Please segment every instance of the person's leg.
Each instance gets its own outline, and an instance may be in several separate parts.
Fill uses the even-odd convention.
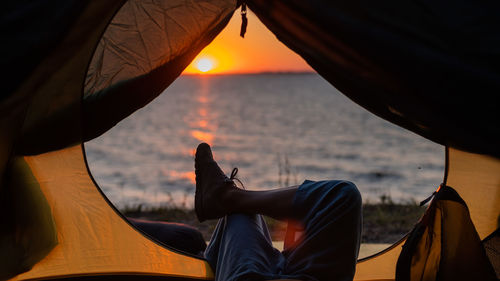
[[[207,144],[200,144],[197,149],[195,159],[196,181],[195,209],[199,220],[221,218],[205,252],[205,257],[211,266],[215,270],[216,280],[260,280],[279,279],[283,276],[284,256],[277,250],[273,248],[266,224],[260,215],[255,214],[262,213],[276,217],[281,217],[290,211],[297,188],[293,187],[279,190],[258,192],[241,190],[235,187],[234,183],[226,177],[214,160],[210,148]]]
[[[292,212],[293,200],[297,191],[298,185],[293,187],[288,187],[271,190],[259,191],[250,191],[238,189],[231,192],[228,197],[228,209],[230,213],[238,213],[261,214],[281,220],[285,219],[289,219]]]
[[[293,216],[301,226],[303,233],[293,245],[285,249],[283,253],[286,259],[286,263],[283,272],[302,280],[353,280],[361,237],[362,217],[362,210],[361,197],[355,185],[345,181],[321,181],[317,182],[307,181],[298,188],[293,204]]]
[[[219,224],[215,241],[224,241],[224,244],[232,246],[222,248],[218,244],[216,249],[224,249],[210,254],[214,257],[224,257],[224,262],[217,264],[216,272],[223,272],[225,277],[231,276],[227,270],[235,267],[240,271],[245,268],[257,268],[273,274],[261,275],[262,276],[274,276],[273,278],[287,278],[303,280],[353,280],[361,236],[362,215],[361,208],[361,198],[359,192],[353,183],[342,181],[322,181],[316,182],[306,181],[297,189],[293,200],[291,213],[286,216],[292,218],[295,223],[299,224],[298,228],[303,232],[294,242],[283,251],[283,256],[270,255],[267,249],[271,248],[270,239],[266,236],[267,245],[262,249],[262,243],[248,237],[259,237],[260,233],[255,233],[255,227],[240,224],[224,225]],[[277,267],[261,266],[263,264],[268,265],[270,260],[278,260]],[[225,240],[221,237],[229,232],[232,239]],[[251,262],[245,263],[247,257],[252,257]],[[254,277],[247,280],[262,280]],[[228,217],[236,216],[251,217],[243,215],[233,215]],[[256,263],[257,267],[251,267],[252,263]],[[212,247],[208,246],[207,251]]]
[[[224,174],[215,161],[212,155],[211,150],[208,144],[202,143],[197,148],[195,159],[196,184],[195,205],[195,210],[200,221],[207,219],[213,219],[220,218],[228,214],[240,213],[247,214],[260,214],[269,216],[278,219],[288,219],[292,211],[293,201],[298,187],[290,187],[264,191],[249,191],[237,188],[232,180],[228,179]]]
[[[342,181],[306,182],[299,187],[294,187],[265,191],[248,191],[239,189],[222,172],[213,158],[210,148],[207,144],[200,144],[197,149],[195,162],[196,174],[196,186],[195,207],[199,220],[219,218],[232,213],[262,214],[281,219],[292,219],[302,224],[305,231],[303,239],[297,242],[295,248],[286,249],[285,254],[287,261],[281,276],[306,280],[352,280],[358,252],[361,232],[361,199],[358,191],[352,183]],[[256,257],[267,259],[258,252],[253,253]],[[216,256],[226,255],[226,251],[219,251]],[[238,255],[233,252],[232,256]]]
[[[210,265],[215,271],[216,280],[232,281],[233,280],[265,280],[278,278],[273,272],[279,272],[279,267],[284,265],[284,257],[279,251],[273,248],[270,236],[266,224],[260,215],[255,215],[233,214],[220,219],[209,244],[205,252],[205,257]]]

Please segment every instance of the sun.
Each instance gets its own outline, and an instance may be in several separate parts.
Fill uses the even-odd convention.
[[[200,58],[195,64],[196,68],[200,71],[204,73],[209,71],[213,69],[215,64],[213,59],[206,57],[202,58]]]
[[[211,74],[218,74],[226,72],[231,69],[233,63],[231,57],[227,55],[224,50],[214,49],[216,50],[205,50],[196,57],[189,66],[185,69],[184,74],[206,75]]]

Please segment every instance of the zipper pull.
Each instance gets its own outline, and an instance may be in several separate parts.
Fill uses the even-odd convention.
[[[242,3],[241,8],[241,14],[242,20],[240,32],[240,35],[243,39],[245,35],[248,23],[247,14],[246,3]]]

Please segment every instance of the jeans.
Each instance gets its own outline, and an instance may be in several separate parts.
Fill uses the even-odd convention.
[[[302,230],[302,235],[290,243],[285,243],[285,249],[281,252],[273,247],[268,228],[261,215],[232,214],[220,219],[205,253],[205,258],[215,271],[216,279],[222,281],[245,280],[294,279],[305,280],[333,280],[340,281],[353,280],[360,242],[362,219],[362,211],[361,196],[355,185],[346,181],[310,181],[306,180],[297,190],[293,203],[293,209],[288,226],[287,237],[297,227]]]

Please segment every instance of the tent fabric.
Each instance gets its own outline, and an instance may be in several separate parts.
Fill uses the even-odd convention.
[[[76,0],[72,1],[58,0],[49,2],[41,0],[21,0],[14,3],[3,3],[2,9],[0,13],[0,25],[2,28],[4,39],[2,43],[2,51],[7,55],[3,55],[0,60],[0,65],[9,67],[9,71],[2,72],[2,82],[3,90],[0,96],[0,101],[3,101],[11,96],[25,82],[25,78],[54,50],[72,28],[75,20],[88,3],[84,1],[80,1]]]
[[[236,6],[236,1],[230,0],[179,1],[157,1],[149,3],[141,1],[128,1],[115,16],[100,41],[89,67],[84,87],[84,123],[83,140],[89,140],[103,133],[136,110],[144,106],[157,96],[178,77],[200,51],[213,40],[218,33],[226,26]]]
[[[447,167],[445,184],[454,188],[466,203],[472,220],[481,240],[484,239],[500,227],[500,159],[494,157],[457,150],[452,148],[448,148],[447,153]]]
[[[44,258],[58,243],[56,227],[52,214],[50,206],[43,193],[38,182],[32,173],[29,167],[22,157],[16,157],[10,166],[10,171],[7,183],[0,191],[0,213],[2,224],[0,231],[0,262],[0,280],[4,280],[28,270],[35,264]]]
[[[40,107],[52,101],[51,94],[44,85],[50,85],[60,89],[64,87],[68,89],[69,77],[78,77],[78,71],[83,72],[88,60],[82,54],[81,50],[87,50],[91,53],[93,48],[85,43],[93,44],[92,37],[99,37],[100,24],[106,25],[107,21],[106,12],[113,9],[114,2],[110,1],[103,5],[96,3],[85,3],[81,1],[53,1],[49,3],[42,1],[18,1],[4,4],[1,14],[2,28],[5,37],[3,47],[2,65],[5,70],[2,76],[2,85],[5,86],[0,98],[0,181],[3,176],[9,160],[14,153],[15,148],[19,146],[18,140],[22,132],[28,108],[37,94],[43,95],[46,99],[41,101]],[[85,65],[77,64],[71,58],[81,57]],[[86,25],[81,21],[87,11]],[[70,63],[74,63],[72,71],[68,70]],[[64,72],[68,72],[68,77],[64,76]]]
[[[76,97],[70,100],[66,94],[62,104],[53,99],[47,99],[47,94],[37,96],[44,101],[36,101],[50,106],[50,111],[27,120],[17,150],[24,155],[37,154],[66,147],[98,136],[135,111],[148,103],[165,89],[203,48],[211,42],[227,23],[236,6],[235,1],[228,0],[186,1],[177,1],[128,1],[116,14],[101,38],[94,54],[90,53],[78,57],[84,64],[80,66],[79,71],[85,71],[90,60],[89,72],[85,75],[81,73],[75,74],[68,69],[62,74],[71,76],[75,83],[74,88],[67,89],[66,84],[63,93],[49,90],[60,95],[71,89]],[[81,78],[87,78],[83,105],[80,110]],[[32,110],[41,111],[44,106],[38,105]],[[87,46],[87,52],[93,51],[93,46]],[[68,68],[77,68],[73,62]],[[83,122],[82,127],[73,125]],[[94,55],[92,61],[87,56]]]
[[[500,103],[500,28],[500,2],[492,0],[478,2],[470,1],[439,2],[423,0],[412,0],[376,2],[372,1],[280,0],[252,0],[246,2],[264,24],[286,45],[299,54],[320,74],[348,97],[374,114],[441,144],[472,152],[500,156],[500,112],[497,108]]]
[[[21,88],[26,87],[31,74],[40,70],[37,66],[48,58],[71,29],[73,21],[85,6],[84,1],[63,1],[65,0],[47,2],[42,0],[28,1],[21,0],[10,3],[3,3],[2,9],[0,13],[0,24],[3,36],[2,45],[3,54],[0,61],[4,69],[1,76],[2,88],[0,95],[0,181],[1,181],[14,145],[19,134],[23,123],[23,118],[32,95],[32,91],[22,91]]]
[[[21,269],[29,273],[14,277],[19,280],[35,278],[97,274],[127,274],[147,276],[178,276],[208,279],[212,273],[205,262],[162,247],[135,230],[113,211],[93,183],[86,167],[80,144],[85,137],[86,128],[98,128],[99,132],[109,129],[114,123],[99,122],[111,115],[111,120],[117,120],[109,109],[128,107],[126,115],[118,116],[120,120],[148,102],[175,79],[201,49],[211,41],[225,25],[236,5],[234,1],[215,1],[156,1],[164,7],[168,4],[174,8],[166,10],[177,14],[182,13],[197,20],[189,22],[197,28],[185,27],[187,32],[196,31],[195,35],[191,34],[182,40],[185,48],[167,49],[160,65],[129,77],[127,81],[119,81],[82,102],[82,94],[88,66],[104,31],[113,17],[122,6],[125,1],[92,1],[79,10],[70,32],[66,34],[34,68],[33,72],[28,72],[15,92],[0,104],[2,115],[2,138],[0,150],[2,174],[6,173],[5,178],[16,177],[21,181],[26,178],[5,167],[11,167],[13,155],[34,155],[26,158],[51,208],[57,228],[57,240],[59,244],[44,258],[46,251],[38,255],[30,255],[30,259],[44,259],[30,270],[31,263]],[[151,2],[137,1],[135,6],[128,5],[123,7],[140,7],[139,3],[150,4]],[[174,25],[170,22],[164,31],[169,32]],[[28,240],[28,247],[36,246],[36,242]],[[155,34],[151,33],[147,41],[152,42]],[[112,97],[113,107],[105,103]],[[76,149],[65,148],[76,143]],[[156,18],[142,17],[148,22]],[[8,183],[2,181],[2,191]],[[50,197],[52,191],[59,196]],[[74,220],[81,216],[85,221]],[[210,13],[203,12],[211,6]],[[82,206],[81,200],[89,204]],[[93,116],[85,120],[81,117]],[[19,188],[16,184],[10,188]],[[200,12],[197,18],[195,11]],[[146,94],[141,96],[143,90]]]
[[[29,179],[32,194],[43,193],[37,202],[47,202],[51,212],[44,211],[47,227],[53,219],[58,240],[46,238],[45,248],[29,240],[27,244],[35,250],[23,273],[13,280],[62,277],[67,278],[124,275],[144,278],[165,277],[210,279],[213,275],[203,260],[159,245],[135,230],[114,211],[95,185],[85,165],[85,157],[80,144],[101,134],[161,93],[181,72],[202,48],[208,44],[224,27],[236,6],[235,0],[205,0],[139,1],[111,0],[107,1],[82,1],[36,2],[30,7],[23,2],[11,3],[1,14],[9,29],[7,50],[12,54],[5,61],[14,68],[5,85],[7,90],[0,100],[0,168],[1,192],[21,188]],[[382,3],[366,1],[341,1],[253,0],[245,2],[280,40],[308,61],[313,68],[351,99],[377,115],[434,141],[449,146],[445,184],[453,187],[468,205],[472,221],[481,239],[497,229],[500,210],[500,132],[498,107],[500,34],[499,3],[491,0],[479,2],[390,1]],[[392,280],[403,241],[383,253],[359,262],[354,280]],[[19,156],[29,166],[29,170],[15,168]],[[31,269],[27,268],[41,258]]]
[[[40,262],[35,265],[30,271],[16,276],[11,280],[22,280],[40,278],[53,278],[77,276],[128,275],[142,276],[142,281],[149,276],[178,277],[205,279],[214,275],[206,262],[201,259],[161,246],[133,228],[116,210],[111,207],[89,176],[81,145],[57,151],[34,156],[25,156],[24,160],[37,180],[51,208],[57,231],[57,238],[59,242],[51,252]]]
[[[403,243],[406,241],[406,237],[405,237],[387,249],[381,252],[376,254],[369,257],[364,258],[358,261],[354,278],[354,280],[364,281],[373,280],[394,280],[395,276],[396,268],[396,263],[401,252]]]
[[[443,280],[497,280],[496,275],[477,232],[470,218],[466,204],[453,188],[443,185],[438,190],[426,212],[409,236],[397,263],[396,281],[412,280]]]
[[[114,12],[121,4],[117,1],[96,1],[83,5],[77,1],[61,3],[31,2],[31,6],[21,1],[8,4],[6,9],[2,11],[2,19],[9,23],[6,44],[11,52],[8,61],[16,78],[6,82],[8,87],[0,103],[0,187],[2,191],[2,200],[10,200],[14,197],[4,197],[6,191],[19,197],[14,202],[29,202],[25,207],[32,208],[31,212],[24,213],[15,223],[16,230],[14,240],[24,236],[23,240],[16,240],[9,252],[13,254],[11,262],[15,261],[15,254],[23,252],[29,256],[18,258],[18,264],[12,264],[2,270],[3,277],[16,272],[29,270],[32,264],[46,255],[55,241],[45,237],[50,237],[50,227],[41,220],[35,223],[32,219],[47,214],[46,209],[42,208],[43,197],[35,196],[38,192],[36,188],[37,182],[30,182],[30,173],[17,167],[19,154],[23,145],[22,136],[25,131],[60,107],[72,102],[75,106],[66,119],[57,121],[68,125],[60,134],[69,135],[80,141],[79,110],[81,97],[81,87],[93,48]],[[25,204],[16,203],[13,209],[5,210],[5,215],[12,219]],[[4,243],[9,243],[12,233],[6,232]],[[49,48],[42,44],[43,40],[51,40]],[[72,20],[62,20],[61,14],[67,15]],[[45,34],[37,34],[42,26]],[[9,61],[12,58],[24,58],[17,61]],[[45,219],[50,222],[51,217],[47,215]],[[59,5],[57,9],[52,9],[53,5]],[[37,231],[33,230],[33,225],[37,225]],[[39,235],[39,239],[28,238]],[[35,135],[31,142],[37,142]],[[66,27],[58,26],[67,23]]]
[[[483,240],[483,244],[489,259],[496,273],[497,280],[498,279],[500,279],[500,227],[499,229]]]
[[[121,1],[112,1],[104,2],[94,1],[84,6],[73,21],[71,30],[51,50],[24,78],[23,82],[9,98],[4,100],[0,104],[0,110],[2,117],[0,124],[9,130],[3,131],[0,147],[3,152],[0,161],[0,168],[13,154],[22,155],[30,151],[40,152],[35,148],[49,144],[55,146],[64,139],[74,143],[81,143],[81,128],[80,124],[81,108],[81,89],[87,66],[92,55],[93,50],[108,22],[122,3]],[[50,119],[56,112],[60,112],[62,108],[71,108],[63,118]],[[37,11],[42,13],[47,11],[41,8]],[[23,16],[23,14],[14,14],[14,16]],[[48,12],[44,17],[50,17]],[[67,9],[71,6],[68,1]],[[72,4],[80,6],[77,2]],[[17,41],[20,45],[25,43]],[[50,125],[41,126],[45,123]],[[54,26],[59,23],[55,22]]]
[[[446,174],[443,184],[454,188],[467,205],[468,212],[480,239],[483,240],[496,231],[497,233],[500,226],[500,159],[495,157],[466,152],[451,148],[447,148],[446,156],[447,160],[446,167]],[[383,252],[359,261],[356,270],[356,274],[354,280],[371,280],[375,279],[392,280],[395,278],[396,270],[396,264],[406,239],[403,239]],[[493,243],[489,242],[487,252],[492,253],[496,253],[500,252],[499,243]],[[496,272],[500,272],[499,263],[491,262]],[[453,260],[453,255],[447,257]]]
[[[161,66],[167,62],[187,52],[194,45],[204,40],[205,35],[209,29],[213,28],[233,12],[236,7],[236,1],[128,1],[121,8],[110,23],[99,42],[88,70],[85,83],[84,98],[119,82],[143,75]]]

